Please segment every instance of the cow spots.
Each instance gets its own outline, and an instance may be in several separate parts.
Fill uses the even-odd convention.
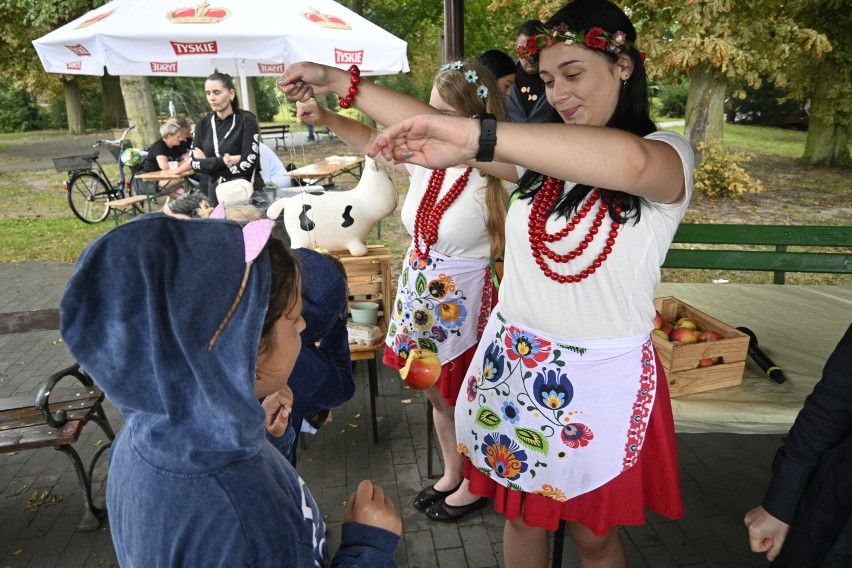
[[[310,205],[302,205],[302,211],[299,216],[299,224],[302,231],[308,232],[312,231],[315,227],[315,223],[309,218],[307,214],[311,207]]]
[[[342,227],[345,228],[349,227],[353,225],[355,221],[351,215],[352,205],[347,205],[345,208],[342,216],[343,220]]]

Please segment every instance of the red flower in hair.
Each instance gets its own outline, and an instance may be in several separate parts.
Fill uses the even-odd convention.
[[[599,27],[592,27],[587,33],[584,40],[585,45],[593,49],[606,50],[607,40],[603,35],[605,31]]]
[[[530,36],[527,40],[525,44],[521,46],[517,46],[516,50],[520,58],[525,59],[529,58],[535,54],[538,50],[537,39],[538,41],[538,36]]]

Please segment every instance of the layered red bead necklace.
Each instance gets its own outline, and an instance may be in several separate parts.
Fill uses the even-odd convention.
[[[472,168],[468,167],[463,173],[453,184],[446,195],[438,202],[438,198],[445,176],[445,170],[433,170],[426,191],[417,208],[414,224],[414,252],[423,262],[428,258],[431,248],[437,240],[438,234],[438,228],[445,212],[459,196],[467,184]],[[421,252],[421,242],[426,249]]]
[[[570,220],[565,227],[556,233],[548,233],[546,229],[547,220],[562,194],[564,181],[548,177],[533,200],[528,226],[529,241],[534,259],[546,276],[560,283],[577,283],[591,275],[604,263],[611,252],[619,231],[620,223],[613,220],[602,251],[587,267],[576,274],[570,275],[558,274],[548,266],[548,259],[556,263],[566,263],[580,256],[594,240],[608,211],[608,207],[597,186],[590,194],[586,202]],[[595,218],[588,232],[575,249],[565,254],[559,254],[550,249],[547,244],[558,241],[566,237],[586,216],[598,201],[600,202]],[[621,215],[620,205],[616,205],[616,212]]]

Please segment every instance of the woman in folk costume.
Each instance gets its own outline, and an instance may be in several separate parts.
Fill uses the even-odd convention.
[[[506,218],[506,263],[499,304],[494,308],[455,408],[459,449],[471,460],[465,471],[472,493],[495,497],[495,508],[505,515],[504,555],[506,567],[545,567],[548,559],[548,532],[566,519],[584,566],[628,566],[617,525],[643,525],[646,507],[674,519],[682,516],[682,509],[673,421],[665,375],[650,339],[654,311],[653,298],[664,256],[686,209],[691,192],[694,157],[689,143],[676,133],[657,131],[648,114],[647,80],[633,25],[618,7],[605,0],[575,0],[556,13],[520,54],[537,58],[547,98],[566,124],[500,124],[433,116],[418,116],[389,127],[370,153],[434,168],[464,160],[515,163],[526,169]]]
[[[435,424],[445,466],[442,478],[416,495],[413,505],[435,520],[454,521],[484,506],[488,500],[469,493],[462,474],[463,464],[456,450],[454,406],[469,363],[495,299],[490,260],[502,257],[504,221],[509,192],[515,188],[494,176],[482,174],[476,167],[455,164],[435,171],[417,166],[400,167],[412,178],[402,210],[402,222],[414,239],[405,257],[387,339],[384,364],[400,370],[412,349],[424,349],[436,352],[442,364],[439,381],[425,393],[433,405]],[[390,124],[422,112],[439,112],[446,115],[468,117],[488,112],[505,121],[502,96],[491,74],[478,63],[457,61],[442,66],[434,80],[429,105],[397,92],[361,80],[355,67],[348,72],[310,63],[291,65],[280,81],[285,94],[300,101],[299,114],[301,121],[330,128],[351,147],[366,152],[380,132],[316,105],[309,97],[312,93],[349,92],[355,106],[380,123]],[[503,172],[509,179],[518,177],[513,166],[504,165]],[[349,104],[344,96],[341,105]]]

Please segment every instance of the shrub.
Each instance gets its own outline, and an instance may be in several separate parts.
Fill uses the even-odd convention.
[[[722,140],[717,139],[698,143],[696,148],[701,155],[700,163],[695,173],[693,189],[710,197],[730,197],[735,198],[745,193],[758,193],[764,190],[762,183],[748,175],[743,167],[753,156],[749,154],[729,151]]]
[[[685,116],[687,99],[688,98],[689,82],[687,79],[682,79],[679,83],[671,84],[661,83],[656,86],[656,96],[655,98],[657,103],[656,114],[660,116],[675,117],[681,117]]]
[[[11,81],[7,80],[0,83],[0,132],[24,132],[36,129],[39,124],[39,111],[35,97],[20,87],[13,86]]]

